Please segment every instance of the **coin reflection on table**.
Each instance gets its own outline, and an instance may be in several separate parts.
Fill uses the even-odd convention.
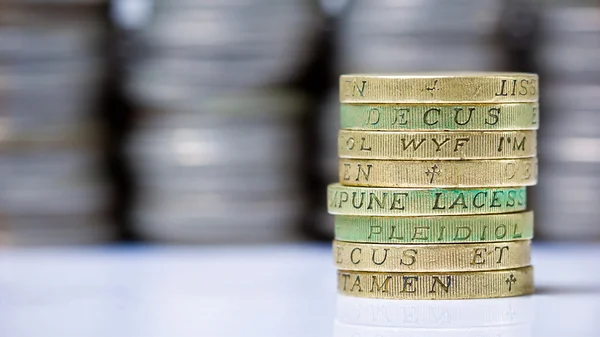
[[[379,336],[465,336],[527,337],[531,336],[535,310],[533,298],[529,296],[496,299],[472,300],[468,301],[460,300],[441,301],[437,300],[408,300],[404,301],[360,298],[338,295],[336,318],[334,325],[334,336],[354,336],[358,337]]]
[[[336,316],[338,321],[342,324],[408,328],[433,328],[456,329],[475,327],[489,327],[505,325],[518,325],[531,324],[534,318],[534,305],[532,297],[514,297],[489,300],[473,300],[469,301],[459,300],[438,301],[432,300],[407,300],[403,301],[393,300],[360,298],[338,295],[337,300],[337,311]]]
[[[334,327],[334,337],[350,336],[357,337],[401,337],[439,337],[527,337],[532,335],[532,330],[530,325],[512,325],[493,327],[481,328],[481,327],[461,329],[422,329],[400,328],[387,328],[368,326],[355,326],[336,323]]]

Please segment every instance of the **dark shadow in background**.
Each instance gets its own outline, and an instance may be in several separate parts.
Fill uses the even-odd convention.
[[[98,111],[99,118],[103,125],[106,135],[103,146],[103,158],[108,181],[110,185],[109,206],[110,218],[117,227],[120,241],[135,241],[135,236],[132,231],[130,211],[132,207],[136,190],[133,178],[134,174],[132,167],[125,152],[125,145],[134,125],[134,108],[125,94],[123,86],[127,79],[126,62],[126,57],[132,57],[129,53],[136,48],[127,48],[128,45],[133,43],[128,35],[115,26],[111,19],[110,14],[112,10],[111,5],[107,5],[105,12],[108,34],[108,38],[103,48],[107,61],[106,68],[107,76],[103,87],[101,101]]]

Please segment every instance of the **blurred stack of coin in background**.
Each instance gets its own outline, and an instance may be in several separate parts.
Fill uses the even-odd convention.
[[[11,245],[64,244],[80,244],[104,242],[113,238],[115,231],[107,217],[106,185],[103,179],[100,157],[101,129],[95,118],[104,73],[103,68],[105,60],[103,56],[106,28],[106,1],[77,0],[53,1],[29,0],[4,2],[0,16],[0,84],[0,165],[2,193],[0,197],[0,242]]]
[[[339,183],[328,186],[328,209],[335,217],[334,257],[338,272],[338,291],[343,294],[360,297],[400,299],[469,299],[519,296],[533,293],[533,270],[530,264],[530,245],[533,234],[533,213],[527,211],[526,187],[537,183],[536,132],[538,124],[538,75],[523,73],[458,73],[387,75],[344,75],[340,76],[341,128],[338,137]]]
[[[498,70],[505,62],[503,54],[495,39],[503,0],[452,0],[448,1],[434,0],[410,1],[358,0],[351,3],[347,17],[343,18],[339,44],[340,66],[343,71],[349,69],[360,72],[421,71],[481,70],[489,71]]]
[[[600,209],[595,204],[600,195],[600,130],[597,126],[600,121],[600,106],[597,101],[600,96],[600,4],[596,1],[557,1],[544,1],[540,6],[542,13],[542,35],[537,50],[537,60],[539,64],[542,83],[545,87],[541,97],[545,117],[540,135],[540,160],[543,165],[540,171],[540,184],[536,189],[536,203],[541,212],[537,218],[540,237],[546,239],[592,240],[600,238],[600,227],[595,222],[600,216]]]
[[[139,111],[137,128],[128,147],[137,174],[140,191],[134,211],[135,230],[140,237],[156,241],[198,243],[286,241],[296,237],[301,214],[305,211],[300,167],[302,144],[300,121],[307,108],[305,96],[288,85],[310,56],[310,48],[318,22],[315,5],[310,1],[244,0],[211,1],[207,0],[159,0],[154,3],[151,20],[138,32],[147,56],[133,62],[128,89]]]
[[[337,74],[353,72],[386,72],[443,71],[492,71],[504,69],[507,62],[506,56],[497,40],[497,30],[504,0],[432,0],[418,1],[354,0],[339,12],[337,31],[335,70]],[[339,122],[337,83],[333,83],[328,101],[319,109],[320,119],[318,123],[319,159],[323,180],[314,189],[314,198],[320,198],[320,209],[314,212],[321,214],[318,226],[333,236],[333,224],[330,217],[326,216],[322,194],[324,186],[337,177],[337,164],[334,159],[336,155],[337,141],[335,130]]]

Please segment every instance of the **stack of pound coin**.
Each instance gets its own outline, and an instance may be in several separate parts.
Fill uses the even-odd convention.
[[[526,73],[445,73],[441,74],[387,75],[342,75],[340,79],[341,129],[338,136],[339,182],[328,187],[328,211],[335,216],[334,260],[338,269],[338,292],[357,297],[399,299],[468,299],[507,297],[531,294],[534,290],[532,268],[530,264],[530,246],[533,235],[533,213],[527,210],[527,187],[537,183],[536,132],[538,125],[538,76]]]

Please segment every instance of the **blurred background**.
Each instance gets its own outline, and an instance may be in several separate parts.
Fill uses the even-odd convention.
[[[541,78],[540,185],[530,190],[532,208],[536,210],[536,240],[600,240],[600,208],[595,205],[600,196],[600,27],[600,2],[587,0],[155,0],[10,0],[0,2],[0,245],[17,246],[97,244],[122,241],[185,244],[258,243],[332,239],[334,219],[326,214],[326,184],[337,180],[336,138],[339,125],[337,79],[340,73],[472,70],[538,72]]]

